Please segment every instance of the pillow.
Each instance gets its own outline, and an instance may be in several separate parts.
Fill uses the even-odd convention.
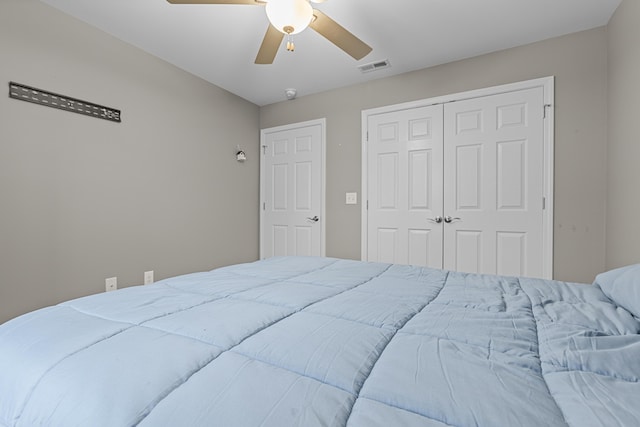
[[[594,284],[600,287],[603,293],[618,305],[624,308],[638,318],[640,318],[640,264],[636,264],[616,269],[599,274],[596,278]]]

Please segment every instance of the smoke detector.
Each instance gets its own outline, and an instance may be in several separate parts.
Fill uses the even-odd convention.
[[[286,90],[285,88],[285,93],[287,100],[291,100],[295,99],[297,94],[297,90],[294,88],[287,88]]]

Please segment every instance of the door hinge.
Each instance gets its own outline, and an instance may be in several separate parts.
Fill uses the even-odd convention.
[[[266,210],[266,204],[264,201],[262,204],[263,211]]]
[[[546,119],[547,115],[547,110],[553,105],[551,104],[544,104],[543,107],[543,119]]]
[[[545,210],[546,208],[546,199],[544,196],[542,199],[542,209]]]
[[[263,153],[261,154],[266,155],[266,153],[267,145],[262,145],[263,151]]]

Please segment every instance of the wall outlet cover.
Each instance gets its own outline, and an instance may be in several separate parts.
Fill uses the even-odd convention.
[[[152,270],[150,271],[148,271],[144,272],[144,285],[152,284],[154,281],[154,271]]]
[[[105,279],[105,290],[106,292],[115,291],[117,288],[117,277],[111,277],[113,278],[109,278]]]

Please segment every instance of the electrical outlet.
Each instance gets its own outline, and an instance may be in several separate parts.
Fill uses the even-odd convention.
[[[109,278],[105,279],[105,291],[108,292],[113,291],[117,289],[117,277],[111,277],[113,278]]]
[[[350,192],[346,193],[346,198],[345,203],[348,204],[357,204],[357,193],[355,192]]]
[[[152,284],[154,281],[154,271],[152,270],[150,271],[148,271],[144,272],[144,285]]]

